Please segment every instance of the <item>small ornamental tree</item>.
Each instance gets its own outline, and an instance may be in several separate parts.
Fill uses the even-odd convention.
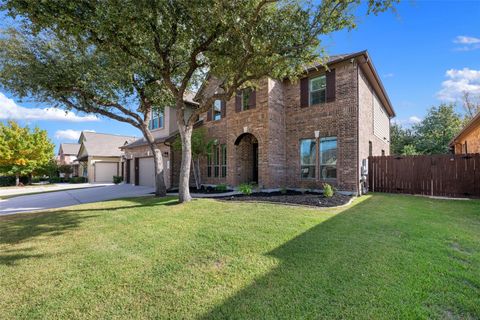
[[[15,121],[9,121],[7,125],[0,123],[0,173],[4,174],[15,175],[16,179],[16,187],[19,183],[20,175],[26,175],[31,173],[36,169],[41,167],[48,163],[53,158],[54,152],[54,146],[49,139],[46,131],[36,128],[32,131],[27,127],[20,127]]]
[[[192,159],[192,132],[199,115],[207,111],[217,99],[227,101],[241,88],[255,85],[256,81],[268,76],[278,79],[295,78],[304,71],[305,65],[317,61],[324,61],[325,56],[319,37],[341,29],[350,29],[356,27],[354,11],[362,0],[324,0],[319,2],[292,0],[197,0],[154,1],[150,0],[125,0],[121,2],[110,0],[77,1],[63,0],[5,0],[0,7],[13,17],[20,16],[22,25],[20,40],[12,47],[12,34],[0,43],[0,59],[8,61],[7,68],[0,69],[0,81],[9,89],[17,93],[39,95],[57,101],[60,106],[104,115],[117,120],[130,123],[141,129],[150,145],[154,148],[147,132],[148,112],[151,106],[171,106],[176,108],[177,122],[182,145],[182,157],[179,181],[179,202],[190,201],[189,178]],[[399,0],[367,0],[366,4],[367,12],[376,14],[389,8]],[[190,110],[184,101],[185,92],[192,88],[199,87],[203,83],[202,90],[198,98],[198,108]],[[125,103],[135,98],[138,106],[134,111],[126,108]],[[156,164],[161,166],[159,149]]]
[[[212,152],[213,140],[208,140],[206,130],[205,128],[201,127],[193,130],[192,135],[192,167],[197,190],[200,189],[202,182],[201,175],[200,162],[201,158],[206,156]],[[180,136],[177,136],[173,144],[174,150],[178,151],[182,151],[182,144]]]

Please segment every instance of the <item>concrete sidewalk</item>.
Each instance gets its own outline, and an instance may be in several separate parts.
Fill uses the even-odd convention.
[[[83,189],[58,191],[39,194],[27,195],[23,195],[3,200],[0,199],[0,216],[24,212],[28,212],[70,206],[79,204],[103,201],[121,198],[143,196],[151,194],[155,190],[151,187],[135,186],[124,184],[112,185],[104,186],[92,185],[96,188],[88,187]]]
[[[21,195],[25,195],[34,193],[38,193],[56,191],[75,189],[90,188],[95,187],[110,186],[114,183],[100,183],[96,184],[84,183],[75,184],[65,183],[59,183],[54,185],[40,185],[36,186],[16,187],[8,187],[0,188],[0,198],[3,196],[8,196],[6,197]]]

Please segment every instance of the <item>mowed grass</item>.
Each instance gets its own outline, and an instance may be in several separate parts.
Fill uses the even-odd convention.
[[[480,201],[435,200],[410,196],[373,194],[357,200],[351,206],[339,209],[322,210],[267,204],[221,202],[213,200],[196,200],[185,205],[178,205],[175,199],[142,198],[83,205],[66,209],[34,214],[23,214],[0,218],[0,319],[51,319],[110,319],[114,318],[133,319],[147,318],[204,319],[329,319],[338,318],[361,319],[471,319],[480,318]]]

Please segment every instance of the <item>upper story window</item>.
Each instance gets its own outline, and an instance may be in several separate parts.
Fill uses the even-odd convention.
[[[221,107],[222,109],[222,104],[221,100],[215,100],[214,105],[213,103],[213,108],[212,113],[213,117],[212,117],[214,121],[219,120],[222,118],[222,112]]]
[[[327,76],[323,75],[321,76],[309,79],[309,104],[312,105],[318,104],[326,102],[326,77]]]
[[[250,97],[252,93],[252,90],[248,88],[243,90],[242,89],[241,98],[241,105],[242,111],[248,110],[250,107]]]
[[[153,130],[165,127],[164,126],[164,114],[162,111],[158,111],[152,110],[150,122],[149,120],[149,129],[152,130]]]

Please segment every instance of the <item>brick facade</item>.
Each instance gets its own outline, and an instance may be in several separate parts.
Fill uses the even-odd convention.
[[[263,188],[322,188],[323,183],[327,182],[342,190],[358,193],[360,189],[361,167],[363,160],[367,158],[371,148],[373,155],[380,155],[383,149],[386,155],[389,149],[389,141],[379,139],[373,132],[373,113],[372,96],[379,86],[371,85],[373,76],[364,74],[362,64],[356,59],[340,60],[328,66],[333,72],[335,88],[329,88],[330,94],[333,89],[334,98],[318,104],[305,107],[301,106],[300,81],[295,82],[266,79],[260,81],[256,89],[256,107],[240,112],[235,97],[226,102],[225,116],[218,120],[211,120],[206,114],[201,117],[209,139],[213,140],[219,145],[227,145],[227,176],[222,178],[220,172],[216,178],[213,169],[209,178],[207,172],[207,158],[201,160],[201,175],[203,184],[226,184],[233,186],[254,180],[254,144],[258,143],[258,185]],[[337,137],[337,146],[336,179],[322,180],[319,173],[318,147],[321,138]],[[317,143],[317,164],[316,177],[312,179],[301,179],[300,154],[300,139],[315,139]],[[177,186],[181,155],[177,152],[171,152],[171,186]],[[310,78],[330,72],[323,69],[311,71],[306,75]],[[317,130],[319,137],[314,137]]]

